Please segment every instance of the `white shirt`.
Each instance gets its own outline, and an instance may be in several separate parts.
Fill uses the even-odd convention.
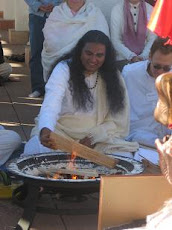
[[[170,131],[166,127],[155,121],[153,114],[157,103],[158,97],[157,91],[155,87],[155,79],[148,74],[147,69],[149,62],[147,61],[139,62],[125,66],[122,72],[127,88],[130,102],[130,134],[128,138],[130,140],[137,141],[142,144],[154,147],[154,142],[156,138],[163,138],[165,134],[170,134]]]
[[[130,11],[133,17],[134,24],[134,28],[136,32],[137,30],[138,19],[139,11],[139,3],[135,4],[130,3]]]

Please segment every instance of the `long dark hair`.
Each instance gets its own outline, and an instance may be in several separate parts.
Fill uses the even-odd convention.
[[[78,42],[74,49],[69,53],[64,56],[57,61],[54,66],[58,64],[60,61],[67,60],[68,65],[70,70],[70,78],[69,82],[70,88],[73,98],[74,105],[79,109],[88,110],[88,105],[92,107],[92,97],[90,91],[85,82],[85,78],[84,73],[85,68],[81,61],[81,54],[83,49],[87,43],[92,43],[101,44],[105,45],[106,49],[105,61],[98,71],[104,82],[106,86],[106,91],[107,99],[111,113],[115,113],[124,108],[124,89],[120,83],[118,71],[116,65],[116,54],[112,44],[108,37],[104,33],[100,31],[95,30],[91,30],[84,35]]]

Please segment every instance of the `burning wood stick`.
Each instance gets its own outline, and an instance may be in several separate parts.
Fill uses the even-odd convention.
[[[65,174],[74,175],[88,177],[98,177],[99,175],[96,170],[90,169],[76,169],[60,168],[54,168],[56,167],[52,168],[46,169],[39,167],[41,168],[38,168],[39,171],[44,174],[48,174],[52,176],[55,174]]]
[[[114,168],[115,166],[118,162],[118,160],[114,159],[111,157],[104,155],[106,154],[100,153],[98,152],[93,149],[87,147],[71,139],[66,138],[51,131],[50,138],[55,144],[55,149],[59,149],[64,151],[67,152],[71,153],[75,152],[76,155],[80,157],[91,161],[100,165],[103,165],[109,168]]]

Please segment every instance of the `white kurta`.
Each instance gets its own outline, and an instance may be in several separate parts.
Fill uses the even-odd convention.
[[[137,56],[137,55],[126,47],[123,42],[122,37],[124,29],[124,13],[123,9],[124,5],[124,0],[122,0],[114,6],[111,13],[111,23],[110,28],[111,36],[111,40],[117,52],[117,60],[130,60],[133,58],[131,57]],[[156,35],[151,32],[148,29],[147,32],[147,36],[145,42],[145,46],[142,53],[139,56],[143,58],[143,60],[147,59],[149,54],[150,49],[154,40],[155,40],[156,36]],[[133,4],[131,7],[131,12],[133,16],[134,20],[135,23],[136,21],[135,29],[136,29],[138,17],[138,9],[135,9]],[[148,21],[149,19],[153,8],[150,4],[146,3],[147,15]],[[136,14],[136,16],[133,15]]]
[[[149,61],[144,61],[136,63],[125,66],[122,72],[128,91],[130,102],[130,118],[131,122],[130,127],[130,133],[127,140],[134,141],[138,141],[141,145],[156,148],[154,143],[156,138],[162,138],[166,135],[171,133],[166,127],[155,121],[153,114],[158,99],[158,95],[155,86],[155,79],[148,74],[147,69]]]
[[[1,125],[0,127],[0,165],[4,164],[15,150],[19,147],[21,143],[21,139],[19,135],[15,132],[11,130],[5,130]]]

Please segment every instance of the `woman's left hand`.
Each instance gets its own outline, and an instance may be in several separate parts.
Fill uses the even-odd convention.
[[[94,148],[95,146],[95,144],[92,144],[92,138],[90,137],[86,137],[82,139],[79,141],[79,143],[84,145],[90,148]]]

